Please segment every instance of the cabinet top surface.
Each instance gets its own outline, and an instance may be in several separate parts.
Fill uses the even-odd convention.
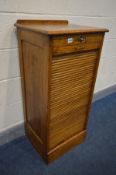
[[[86,33],[103,32],[108,32],[108,29],[102,28],[98,28],[94,27],[84,26],[73,24],[68,23],[68,21],[66,20],[17,20],[17,22],[15,24],[16,27],[22,29],[28,30],[36,32],[38,32],[49,35],[67,34],[80,33]]]

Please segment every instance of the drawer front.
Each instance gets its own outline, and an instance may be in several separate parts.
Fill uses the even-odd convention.
[[[91,89],[93,82],[94,78],[94,74],[97,58],[97,51],[93,51],[91,52],[76,54],[74,54],[70,56],[62,56],[57,59],[52,60],[51,71],[50,83],[49,104],[49,122],[50,120],[49,127],[49,149],[53,148],[57,145],[61,143],[75,134],[85,129],[85,121],[87,116],[87,112]]]
[[[78,34],[68,35],[54,36],[52,39],[52,49],[53,49],[52,51],[53,55],[59,55],[63,54],[76,52],[80,51],[84,51],[89,50],[96,49],[100,48],[100,46],[102,42],[103,38],[103,34],[99,33],[101,34],[96,33],[98,34]]]

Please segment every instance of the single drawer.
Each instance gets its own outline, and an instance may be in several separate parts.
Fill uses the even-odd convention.
[[[95,34],[80,34],[76,35],[78,34],[67,35],[53,36],[52,41],[52,54],[55,55],[60,55],[70,53],[81,51],[91,50],[100,48],[101,43],[103,38],[103,34],[99,33]]]

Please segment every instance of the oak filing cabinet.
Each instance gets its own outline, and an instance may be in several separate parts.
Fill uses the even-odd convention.
[[[65,20],[18,20],[15,25],[17,26],[17,30],[19,47],[21,75],[25,118],[25,128],[27,136],[35,148],[40,154],[47,164],[49,163],[76,145],[81,143],[84,139],[86,135],[86,129],[89,111],[91,103],[97,72],[104,35],[109,30],[82,26],[70,24]]]

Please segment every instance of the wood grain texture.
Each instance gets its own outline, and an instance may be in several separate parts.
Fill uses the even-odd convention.
[[[39,32],[44,34],[51,35],[67,34],[78,33],[87,33],[91,32],[89,33],[102,32],[108,32],[108,30],[103,28],[99,28],[83,26],[73,24],[69,24],[67,20],[42,20],[44,21],[40,20],[17,20],[17,23],[16,21],[15,26],[17,26],[19,28],[35,32]]]
[[[27,136],[35,148],[40,154],[46,163],[50,163],[68,150],[80,143],[84,140],[86,133],[86,129],[90,107],[99,63],[101,50],[104,36],[104,32],[109,30],[84,27],[75,25],[69,25],[67,21],[53,20],[19,20],[16,25],[18,29],[19,52],[20,58],[20,66],[22,83],[23,97],[25,116],[25,127]]]
[[[50,116],[49,137],[49,148],[51,149],[72,136],[78,132],[84,130],[85,122],[87,116],[86,116],[91,88],[94,78],[94,72],[96,64],[98,51],[90,51],[92,52],[88,52],[79,54],[70,55],[61,57],[58,57],[60,58],[55,60],[55,58],[53,59],[51,69],[51,93],[49,99],[50,97]]]
[[[23,97],[25,113],[25,126],[27,135],[29,135],[29,138],[33,145],[38,142],[36,149],[37,148],[38,148],[38,152],[44,157],[46,151],[47,141],[46,136],[47,138],[47,115],[48,95],[48,63],[49,49],[48,45],[49,41],[49,38],[40,34],[36,34],[32,32],[27,32],[18,30],[19,37],[18,37],[20,44],[20,51],[21,49],[20,58],[20,63],[22,82],[23,93]]]
[[[46,105],[47,99],[47,83],[48,85],[47,77],[47,73],[48,69],[47,62],[43,57],[44,57],[42,48],[39,48],[38,50],[38,46],[32,45],[30,43],[23,41],[22,43],[24,60],[24,72],[25,82],[26,92],[27,110],[28,116],[27,121],[31,126],[35,132],[36,132],[40,139],[41,139],[45,136],[42,135],[44,134],[42,130],[41,130],[43,123],[43,121],[47,113],[47,103]]]
[[[62,155],[66,152],[74,147],[79,144],[83,142],[86,136],[86,130],[85,130],[81,132],[68,139],[64,142],[59,145],[47,153],[47,158],[46,163],[48,163],[48,164],[52,162],[57,158]]]
[[[62,37],[63,36],[56,36],[52,37],[53,51],[53,55],[60,55],[68,53],[83,51],[95,49],[101,48],[100,47],[103,37],[103,34],[101,33],[96,33],[94,34],[80,34],[66,35]],[[72,40],[71,44],[70,41],[68,44],[68,40],[72,39]]]
[[[30,20],[32,19],[25,20],[27,19],[23,19],[19,20],[16,20],[18,21],[14,24],[16,25],[20,25],[18,24],[25,25],[31,25],[29,24],[33,25],[37,24],[35,25],[43,25],[41,24],[48,25],[52,25],[50,24],[55,25],[64,25],[68,24],[68,20],[32,20],[34,19]]]

